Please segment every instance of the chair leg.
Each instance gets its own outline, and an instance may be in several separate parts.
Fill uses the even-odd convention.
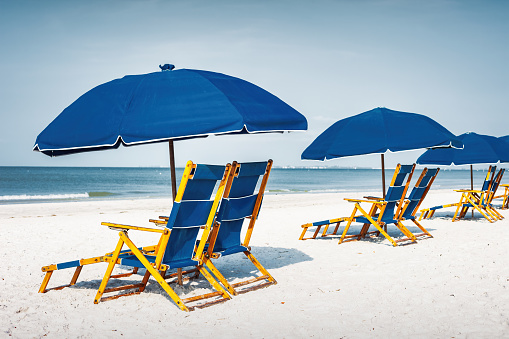
[[[414,234],[407,229],[401,222],[398,222],[395,224],[404,235],[410,240],[412,240],[412,242],[416,242],[416,238]]]
[[[155,279],[168,294],[170,297],[177,305],[180,309],[186,311],[190,311],[190,310],[168,284],[160,274],[158,270],[151,265],[150,263],[124,232],[120,232],[120,239],[119,243],[125,243],[131,249],[133,253],[137,258],[144,266],[147,270]],[[115,265],[116,261],[112,261]]]
[[[147,270],[142,280],[142,286],[139,287],[138,292],[140,292],[140,293],[144,291],[149,280],[150,274],[149,270],[148,272]],[[164,280],[164,277],[163,278]]]
[[[413,219],[412,220],[417,226],[418,227],[424,232],[424,234],[432,238],[434,237],[421,225],[421,224],[416,221],[418,220]]]
[[[108,265],[107,269],[104,276],[93,303],[97,304],[99,303],[110,278],[119,256],[119,254],[123,246],[124,242],[121,237],[118,242],[115,250],[112,255],[111,260]],[[121,235],[124,232],[120,232]]]
[[[343,243],[349,228],[354,219],[358,208],[358,204],[355,204],[355,206],[346,226],[338,243],[339,244]]]
[[[52,275],[53,271],[50,271],[46,272],[45,276],[38,292],[39,293],[45,293],[47,291],[46,288]]]
[[[268,280],[274,284],[277,284],[277,282],[261,264],[254,256],[250,251],[244,251],[244,253],[251,261],[255,266],[262,274],[263,275],[268,277]]]
[[[463,199],[464,201],[463,194],[462,196],[459,203],[458,204],[458,205],[452,220],[453,222],[460,219],[458,214],[462,208],[463,206]]]
[[[234,296],[238,294],[236,290],[232,287],[226,279],[215,266],[210,259],[206,259],[204,262],[207,267],[220,282],[228,291],[231,295],[235,295]]]

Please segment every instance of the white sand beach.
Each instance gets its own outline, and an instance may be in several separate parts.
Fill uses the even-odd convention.
[[[347,338],[386,337],[451,338],[489,338],[509,336],[509,231],[509,218],[492,224],[481,218],[451,223],[453,209],[440,211],[435,218],[421,223],[435,236],[412,245],[394,247],[383,237],[338,245],[338,237],[298,241],[302,223],[349,215],[353,207],[344,197],[359,198],[371,192],[355,193],[266,195],[251,243],[253,253],[277,280],[279,284],[233,297],[230,301],[190,312],[181,311],[153,279],[142,294],[94,304],[93,299],[106,267],[105,263],[85,266],[76,286],[43,294],[37,293],[43,277],[40,266],[113,252],[119,234],[99,224],[102,220],[150,227],[147,219],[168,214],[170,202],[164,199],[126,200],[0,205],[1,258],[0,273],[0,337],[31,338],[46,336],[50,338],[95,337],[144,337],[165,335],[187,338],[214,337],[298,338],[317,337]],[[252,264],[240,254],[216,260],[217,266],[231,282],[244,277],[252,271]],[[456,202],[460,196],[451,190],[432,190],[421,207]],[[68,283],[73,273],[73,269],[54,272],[49,287]],[[137,245],[151,245],[158,236],[130,231]],[[198,292],[197,287],[176,287],[177,293],[189,296]],[[391,225],[388,232],[395,237],[401,236]],[[407,221],[406,225],[414,232],[418,229]],[[508,211],[500,211],[508,218]]]

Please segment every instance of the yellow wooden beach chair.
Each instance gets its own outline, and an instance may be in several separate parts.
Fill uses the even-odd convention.
[[[399,218],[401,214],[404,210],[406,193],[416,165],[404,165],[398,164],[396,168],[385,198],[386,199],[378,198],[352,199],[345,198],[345,200],[354,203],[355,205],[351,215],[339,241],[340,244],[346,241],[350,241],[359,240],[369,234],[376,232],[378,236],[380,233],[395,246],[400,242],[407,241],[416,242],[416,238],[401,222]],[[394,224],[407,238],[395,240],[386,232],[388,224]],[[364,224],[360,233],[355,235],[346,235],[353,221]],[[361,205],[361,203],[371,204],[370,212],[368,213]],[[368,233],[370,226],[374,226],[376,231]],[[356,215],[358,211],[361,215]]]
[[[255,257],[251,251],[250,241],[260,210],[264,193],[272,166],[272,159],[264,162],[241,163],[233,162],[232,167],[216,219],[205,250],[206,254],[203,263],[227,289],[233,295],[269,286],[278,283]],[[259,275],[237,283],[230,283],[211,261],[221,257],[243,253],[259,271]],[[256,188],[259,183],[259,187],[256,193]]]
[[[419,208],[431,187],[431,186],[439,172],[439,168],[432,169],[424,168],[421,174],[407,199],[405,200],[405,204],[400,214],[395,217],[400,221],[407,220],[411,220],[423,233],[413,235],[417,238],[423,236],[433,237],[417,220],[416,214]]]
[[[402,165],[398,164],[385,198],[367,197],[363,199],[344,199],[355,204],[354,209],[350,217],[344,217],[326,220],[302,225],[303,230],[299,238],[301,240],[312,239],[316,238],[322,227],[321,237],[336,235],[342,222],[347,222],[340,239],[339,243],[358,240],[372,234],[383,234],[395,247],[400,242],[410,240],[415,243],[416,238],[401,222],[402,214],[407,206],[404,202],[406,193],[416,164],[410,165]],[[394,241],[386,232],[387,224],[395,224],[407,238]],[[358,222],[363,224],[360,233],[351,235],[346,235],[352,222]],[[317,227],[312,236],[305,238],[305,235],[310,227]],[[365,210],[359,203],[367,203],[371,204],[369,211]],[[335,226],[332,233],[327,233],[328,228],[335,223]],[[374,226],[376,231],[369,232],[370,226]],[[361,215],[356,215],[358,211]]]
[[[470,208],[473,208],[481,213],[488,221],[493,222],[503,219],[503,216],[493,207],[492,202],[504,173],[505,169],[500,169],[498,173],[493,178],[489,184],[487,190],[475,191],[477,190],[455,190],[462,193],[459,205],[454,216],[453,221],[460,220],[464,218]]]
[[[205,255],[204,248],[212,228],[213,223],[226,183],[231,166],[196,165],[189,161],[186,166],[168,221],[164,228],[153,228],[133,226],[105,222],[101,224],[115,230],[119,230],[119,240],[114,251],[103,256],[74,262],[52,265],[43,267],[46,276],[39,292],[47,291],[46,287],[53,271],[64,268],[77,267],[76,273],[71,281],[71,285],[75,283],[83,265],[94,262],[107,262],[108,266],[93,303],[143,292],[151,276],[156,280],[181,310],[188,311],[231,299],[227,292],[202,265]],[[166,281],[166,272],[171,269],[176,269],[180,271],[186,267],[195,267],[217,291],[184,299],[180,298]],[[136,231],[153,232],[162,234],[157,245],[143,248],[137,247],[130,238],[128,234],[129,230]],[[131,276],[137,272],[138,268],[145,268],[146,272],[141,282],[137,284],[130,284],[118,287],[106,288],[110,279]],[[132,272],[124,274],[111,275],[116,265],[123,265],[134,268]],[[131,290],[133,291],[107,297],[103,297],[104,293]],[[121,251],[124,244],[129,248],[125,251]],[[215,195],[212,194],[217,183],[218,187]],[[203,304],[202,300],[215,298]],[[195,305],[188,305],[192,303],[200,303]]]

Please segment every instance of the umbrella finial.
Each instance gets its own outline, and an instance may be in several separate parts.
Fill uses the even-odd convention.
[[[170,71],[174,69],[176,67],[172,64],[166,64],[162,65],[159,65],[159,68],[163,71]]]

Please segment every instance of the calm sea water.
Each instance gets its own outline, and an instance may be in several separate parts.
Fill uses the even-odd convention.
[[[170,173],[168,168],[122,168],[70,167],[0,167],[0,204],[96,199],[125,199],[171,197]],[[273,168],[267,187],[268,194],[278,194],[330,192],[381,192],[381,170],[373,169],[344,169],[332,168],[326,169],[288,168]],[[432,188],[441,189],[468,188],[470,184],[470,172],[466,170],[441,170]],[[484,178],[485,172],[481,171],[474,171],[474,187],[480,186]],[[393,170],[386,170],[386,181],[388,186]],[[417,169],[412,181],[413,186],[421,171]],[[182,175],[183,169],[177,169],[177,178]]]

